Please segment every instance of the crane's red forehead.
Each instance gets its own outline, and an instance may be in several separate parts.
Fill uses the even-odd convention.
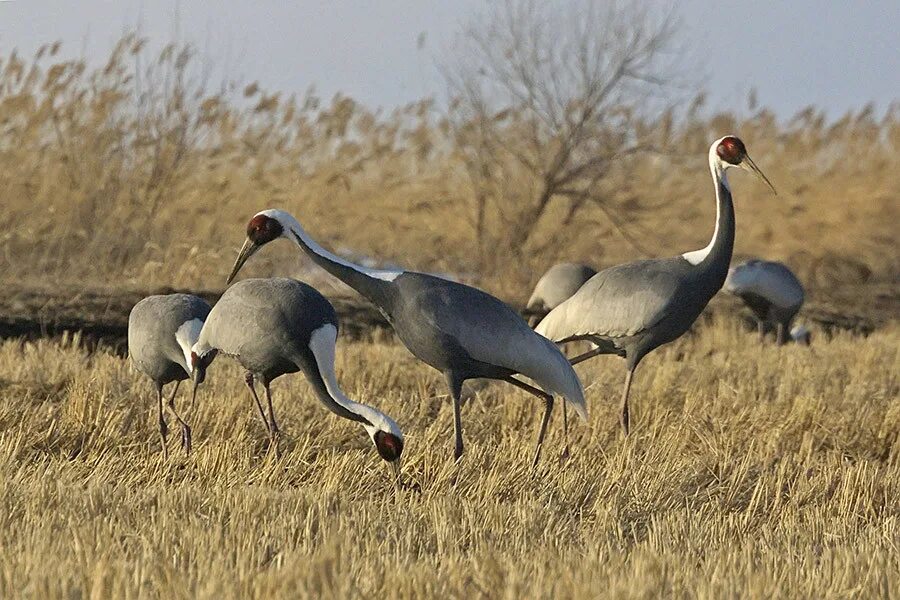
[[[746,149],[744,144],[739,138],[732,136],[725,136],[719,143],[716,149],[717,154],[721,159],[733,164],[739,164],[746,154]]]
[[[253,217],[248,224],[248,230],[257,230],[266,227],[268,223],[271,219],[267,216],[262,214],[258,214]]]

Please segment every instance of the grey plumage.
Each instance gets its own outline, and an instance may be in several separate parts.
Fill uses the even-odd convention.
[[[644,356],[661,345],[673,341],[687,331],[725,280],[733,249],[735,225],[732,195],[724,172],[730,167],[741,166],[756,172],[765,178],[748,156],[742,142],[730,135],[713,143],[709,153],[709,163],[716,189],[717,207],[716,229],[710,242],[704,249],[671,258],[643,260],[617,266],[598,272],[570,298],[555,308],[538,324],[536,331],[559,343],[581,340],[593,341],[596,348],[572,360],[573,365],[599,354],[615,354],[626,358],[627,372],[621,403],[621,423],[626,435],[629,429],[628,399],[633,372]]]
[[[526,310],[532,314],[533,324],[541,317],[576,293],[581,286],[597,273],[596,269],[588,265],[579,263],[559,263],[549,268],[539,279],[526,305]]]
[[[331,411],[341,417],[355,421],[365,428],[382,457],[392,462],[400,458],[403,444],[402,432],[392,419],[374,408],[353,401],[346,397],[338,386],[334,371],[334,351],[339,324],[333,307],[317,290],[302,282],[284,278],[244,280],[228,288],[210,313],[193,349],[193,358],[198,375],[206,369],[207,357],[217,352],[233,357],[248,371],[246,381],[273,443],[279,431],[271,399],[270,383],[282,375],[302,371],[321,402]],[[266,416],[255,390],[254,379],[259,379],[266,392],[269,412]]]
[[[148,296],[136,304],[129,315],[128,330],[128,346],[129,356],[138,370],[146,375],[153,381],[157,391],[159,428],[163,454],[167,455],[166,442],[168,427],[164,418],[162,397],[163,387],[170,382],[177,382],[168,404],[169,409],[181,425],[183,446],[189,453],[191,441],[190,427],[177,413],[174,402],[179,383],[190,376],[190,348],[196,340],[203,323],[210,312],[210,305],[199,297],[186,294]]]
[[[779,345],[787,342],[789,337],[801,342],[805,339],[808,344],[808,332],[798,330],[796,338],[791,331],[791,323],[803,305],[805,296],[803,286],[791,270],[785,265],[779,262],[759,260],[749,260],[730,269],[724,287],[726,291],[740,298],[756,316],[760,340],[764,338],[766,325],[776,326],[776,338]]]
[[[459,457],[463,450],[460,413],[460,396],[463,383],[466,379],[485,378],[506,381],[543,399],[545,406],[533,463],[537,463],[543,438],[552,408],[554,393],[563,396],[582,416],[586,416],[582,387],[571,366],[555,345],[532,331],[519,315],[502,302],[481,290],[426,274],[400,270],[376,270],[355,265],[328,252],[313,241],[290,214],[277,210],[266,210],[254,216],[248,227],[248,237],[231,274],[232,279],[248,258],[261,246],[281,237],[292,240],[321,267],[353,288],[376,305],[389,321],[401,340],[416,357],[445,374],[454,404],[455,456]],[[533,379],[543,389],[538,389],[515,378],[516,373]]]

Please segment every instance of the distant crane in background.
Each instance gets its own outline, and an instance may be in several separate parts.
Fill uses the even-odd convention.
[[[530,313],[529,324],[533,327],[547,313],[576,293],[584,283],[597,273],[596,269],[588,265],[579,263],[559,263],[549,268],[539,279],[526,305],[526,311]]]
[[[334,307],[319,292],[307,284],[286,278],[244,280],[228,288],[211,311],[192,349],[191,357],[195,375],[195,388],[203,379],[210,359],[217,352],[233,357],[247,370],[245,380],[269,434],[270,446],[276,449],[279,430],[272,403],[270,383],[279,376],[302,371],[325,407],[336,415],[357,422],[366,430],[381,457],[393,465],[395,476],[399,477],[399,463],[404,443],[403,434],[394,420],[373,407],[350,400],[338,386],[334,369],[338,323]],[[261,381],[266,394],[269,412],[267,417],[255,388],[254,379]]]
[[[586,340],[598,346],[571,360],[573,365],[600,354],[615,354],[626,359],[627,372],[620,407],[620,423],[627,436],[630,425],[628,399],[634,371],[644,356],[659,346],[674,340],[686,332],[725,281],[732,254],[735,235],[735,219],[732,195],[726,174],[727,169],[738,167],[755,173],[774,191],[774,187],[747,154],[744,143],[735,136],[726,136],[711,144],[708,159],[716,193],[717,207],[716,227],[709,244],[702,249],[671,258],[642,260],[609,268],[597,273],[570,298],[551,311],[536,327],[537,332],[558,343]]]
[[[453,400],[455,441],[454,458],[459,459],[463,452],[460,398],[463,384],[467,379],[480,378],[506,381],[544,400],[545,410],[538,434],[532,466],[537,464],[556,393],[566,399],[583,418],[587,417],[582,385],[569,362],[552,342],[535,333],[519,315],[503,302],[478,289],[431,275],[409,271],[372,269],[353,264],[327,251],[312,240],[293,216],[281,210],[269,209],[256,214],[248,224],[247,237],[228,279],[232,280],[244,264],[260,247],[279,238],[286,238],[297,244],[314,262],[376,305],[392,326],[402,342],[416,357],[444,374]],[[540,389],[516,378],[517,373],[535,380]]]
[[[756,318],[760,342],[764,341],[767,325],[775,326],[778,346],[784,344],[791,339],[802,344],[809,344],[810,332],[801,325],[791,331],[791,323],[803,305],[805,297],[803,286],[793,272],[785,265],[779,262],[759,260],[749,260],[730,269],[724,287],[726,291],[740,298],[751,310]]]
[[[158,403],[158,419],[161,448],[164,457],[168,456],[167,442],[168,426],[165,420],[163,404],[163,386],[174,381],[176,385],[167,404],[168,408],[181,427],[182,446],[188,455],[191,450],[191,429],[175,409],[174,401],[181,381],[188,379],[191,374],[190,349],[197,340],[203,325],[211,310],[209,304],[197,296],[185,294],[151,295],[138,302],[130,312],[128,324],[128,353],[138,370],[150,377],[156,387]]]

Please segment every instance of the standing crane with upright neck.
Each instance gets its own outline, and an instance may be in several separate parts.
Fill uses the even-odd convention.
[[[559,344],[586,339],[597,347],[571,360],[575,364],[601,354],[615,354],[625,358],[627,371],[620,406],[620,422],[626,436],[630,426],[628,399],[634,371],[642,359],[657,347],[675,340],[687,331],[725,281],[732,255],[735,236],[735,217],[732,193],[726,174],[730,168],[740,168],[755,173],[774,191],[774,187],[748,155],[744,143],[735,136],[726,136],[714,142],[709,149],[708,159],[716,195],[717,216],[713,236],[705,248],[670,258],[642,260],[612,267],[597,273],[570,298],[551,311],[536,327],[537,332]]]

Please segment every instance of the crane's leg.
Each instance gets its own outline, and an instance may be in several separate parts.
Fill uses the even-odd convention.
[[[568,437],[567,403],[563,400],[562,405],[563,433],[564,433],[564,448],[560,458],[568,459],[570,455]]]
[[[777,327],[777,345],[781,346],[786,343],[787,334],[787,330],[786,326],[784,322],[778,322]]]
[[[247,372],[245,376],[245,383],[249,388],[255,401],[257,408],[266,428],[267,432],[272,432],[267,418],[254,386],[254,377],[251,372]]]
[[[572,366],[576,365],[586,360],[602,354],[609,353],[598,347],[589,351],[577,356],[569,361]]]
[[[765,324],[763,320],[759,319],[757,321],[758,338],[760,344],[764,344],[765,340]]]
[[[188,455],[190,454],[192,445],[192,434],[190,426],[184,421],[178,413],[175,407],[175,400],[181,381],[176,381],[174,390],[168,402],[167,406],[181,427],[182,442],[182,446]]]
[[[268,422],[270,429],[270,445],[274,450],[276,457],[280,457],[280,454],[278,446],[278,437],[280,430],[276,422],[269,383],[268,379],[264,379],[263,383],[267,399],[269,418]]]
[[[163,401],[163,385],[156,383],[158,402],[158,421],[161,444],[161,449],[164,459],[168,459],[167,441],[168,427],[164,418]]]
[[[507,376],[504,380],[544,400],[545,404],[545,410],[538,433],[536,442],[535,451],[532,463],[532,469],[534,469],[539,461],[543,442],[552,411],[554,400],[552,395],[517,379],[511,376]]]
[[[623,431],[626,436],[629,434],[630,426],[629,406],[628,403],[631,384],[634,371],[634,367],[628,369],[626,376],[624,388],[621,403],[621,410],[620,421]]]
[[[461,458],[463,451],[463,443],[461,419],[461,405],[460,401],[463,382],[456,374],[448,371],[445,374],[452,398],[454,415],[454,427],[455,441],[454,458],[457,462]]]

